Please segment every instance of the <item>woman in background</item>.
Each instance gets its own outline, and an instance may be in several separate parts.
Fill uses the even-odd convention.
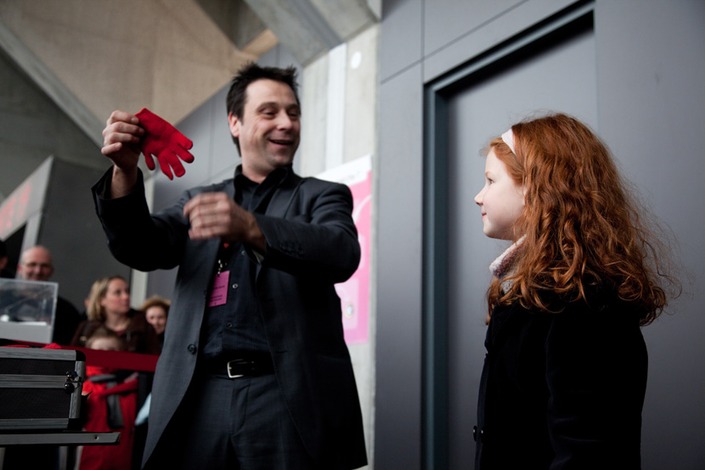
[[[514,242],[490,267],[494,276],[488,291],[488,329],[485,343],[487,351],[482,374],[475,432],[477,470],[522,468],[553,469],[640,468],[641,415],[647,379],[647,352],[640,328],[654,321],[667,303],[667,287],[678,283],[665,273],[662,258],[625,189],[608,149],[585,125],[570,116],[556,114],[516,124],[501,137],[491,141],[486,160],[485,185],[474,199],[481,211],[485,236]]]
[[[140,308],[140,311],[144,312],[147,321],[154,329],[159,339],[160,346],[163,346],[164,336],[170,305],[170,301],[167,299],[156,295],[146,299]]]
[[[150,354],[158,354],[160,350],[159,340],[152,326],[146,321],[144,313],[131,308],[129,287],[126,280],[120,276],[112,276],[96,280],[92,285],[87,302],[87,312],[88,320],[79,325],[72,341],[72,345],[85,346],[86,341],[96,329],[102,326],[112,331],[124,340],[126,347],[125,351]]]

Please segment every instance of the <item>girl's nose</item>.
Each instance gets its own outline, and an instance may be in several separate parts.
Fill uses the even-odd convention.
[[[478,194],[474,197],[474,201],[478,206],[482,205],[482,193],[485,191],[483,190],[477,193]]]

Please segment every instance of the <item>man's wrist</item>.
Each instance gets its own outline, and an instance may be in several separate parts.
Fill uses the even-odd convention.
[[[266,250],[266,241],[264,235],[261,230],[254,215],[251,215],[249,232],[248,236],[249,244],[257,251],[263,255]]]
[[[110,194],[111,198],[116,198],[125,196],[130,193],[137,183],[138,179],[138,166],[126,169],[115,165],[114,164],[110,189]]]
[[[257,219],[253,213],[247,211],[247,227],[245,233],[245,243],[261,254],[264,254],[266,250],[266,240],[263,233],[260,228]]]

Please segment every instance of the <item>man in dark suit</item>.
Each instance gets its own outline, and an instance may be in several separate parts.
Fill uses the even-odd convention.
[[[352,196],[346,186],[296,175],[291,168],[300,137],[300,111],[295,70],[247,65],[234,78],[227,100],[229,129],[242,158],[233,179],[187,191],[174,206],[150,216],[136,150],[145,132],[136,116],[119,110],[112,113],[105,128],[103,154],[113,161],[113,167],[93,188],[96,207],[107,235],[111,251],[118,260],[139,270],[179,268],[162,352],[155,377],[143,465],[148,468],[313,469],[353,469],[367,464],[360,407],[350,358],[343,336],[340,302],[333,285],[348,279],[359,265],[360,250],[352,217]]]

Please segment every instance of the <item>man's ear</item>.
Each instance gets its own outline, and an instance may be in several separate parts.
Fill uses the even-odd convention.
[[[240,130],[240,122],[236,115],[232,113],[228,113],[228,122],[231,134],[234,137],[239,138]]]

